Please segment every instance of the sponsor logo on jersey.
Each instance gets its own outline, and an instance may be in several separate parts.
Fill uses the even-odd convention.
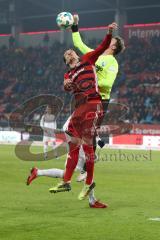
[[[75,72],[72,77],[72,80],[79,75],[79,73],[83,72],[84,70],[84,68],[81,68],[81,69]]]
[[[114,72],[116,72],[116,67],[112,65],[112,66],[109,67],[108,70]]]
[[[96,72],[103,71],[103,67],[102,67],[98,65],[96,65]]]

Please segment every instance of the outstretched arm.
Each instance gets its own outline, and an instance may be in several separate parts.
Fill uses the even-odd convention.
[[[73,15],[74,21],[74,23],[71,28],[72,30],[72,38],[74,46],[78,49],[84,54],[88,53],[89,52],[93,51],[93,49],[92,49],[85,44],[82,40],[80,34],[78,30],[78,24],[79,18],[77,14],[75,14]]]
[[[88,53],[83,56],[83,59],[90,62],[91,64],[95,64],[95,63],[100,55],[108,48],[111,42],[112,37],[112,33],[113,29],[117,29],[117,24],[115,23],[113,23],[108,26],[109,30],[109,32],[106,36],[101,44],[93,51]]]
[[[64,77],[64,81],[63,86],[64,84],[64,89],[65,91],[69,91],[69,92],[73,90],[73,85],[72,81],[69,77],[68,73],[65,73]]]

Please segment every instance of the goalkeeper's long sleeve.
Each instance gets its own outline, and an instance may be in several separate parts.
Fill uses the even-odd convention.
[[[72,31],[72,37],[74,46],[80,50],[82,54],[85,54],[92,51],[94,50],[90,48],[85,44],[84,44],[81,38],[80,34],[78,30],[78,25],[74,25],[71,27]]]

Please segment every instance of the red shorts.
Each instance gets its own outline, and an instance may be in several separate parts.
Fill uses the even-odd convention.
[[[70,136],[77,137],[83,139],[83,137],[88,138],[93,138],[96,134],[96,130],[98,127],[102,117],[103,117],[103,111],[102,104],[100,100],[91,100],[87,102],[86,101],[83,105],[82,103],[78,108],[76,108],[72,115],[66,131]]]

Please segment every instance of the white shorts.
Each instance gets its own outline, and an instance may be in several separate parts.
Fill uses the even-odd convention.
[[[55,133],[54,133],[52,129],[51,130],[47,130],[46,134],[44,130],[44,133],[43,138],[43,142],[54,142],[55,144],[56,140]]]
[[[46,142],[52,142],[50,143],[54,142],[55,143],[56,142],[56,138],[55,137],[43,136],[43,140],[44,144]]]

